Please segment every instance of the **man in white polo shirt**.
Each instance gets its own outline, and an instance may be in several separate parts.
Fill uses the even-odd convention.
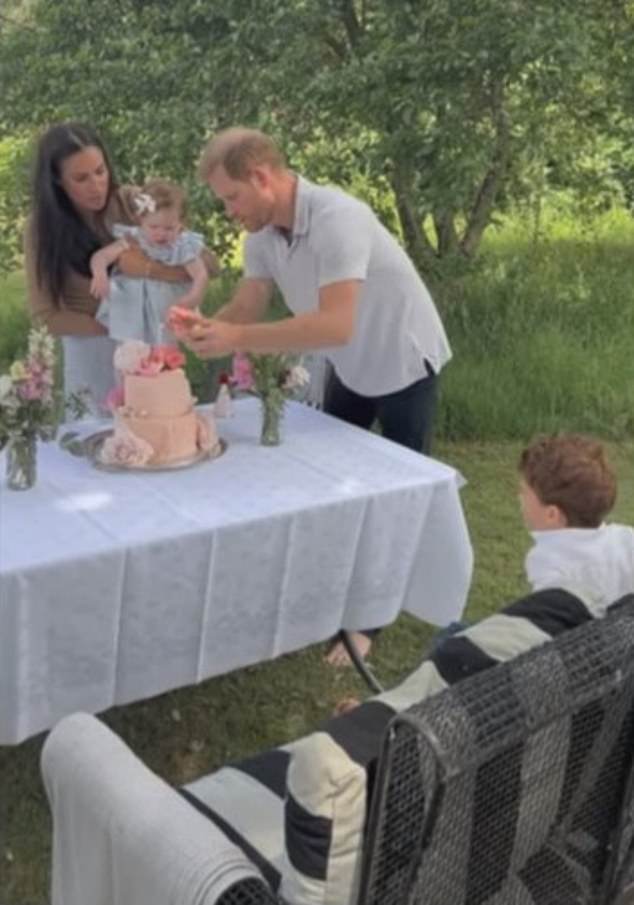
[[[323,349],[335,369],[324,407],[331,413],[368,429],[377,418],[385,437],[420,451],[428,448],[436,391],[436,376],[452,354],[434,303],[408,256],[367,205],[336,188],[316,186],[287,169],[282,154],[270,138],[257,131],[234,127],[216,135],[204,151],[199,172],[225,206],[227,213],[249,232],[244,245],[244,276],[230,302],[212,319],[198,325],[196,337],[185,336],[188,345],[203,358],[227,355],[236,350],[259,352]],[[260,323],[276,285],[294,316],[280,321]]]
[[[228,355],[236,350],[255,352],[323,350],[334,368],[323,405],[327,412],[368,430],[377,419],[385,437],[419,451],[428,451],[437,392],[437,375],[452,355],[440,318],[426,287],[405,252],[367,205],[338,189],[314,185],[288,169],[282,153],[269,137],[258,131],[238,127],[222,131],[211,140],[201,157],[200,176],[224,204],[227,215],[238,221],[248,233],[244,246],[244,276],[230,301],[211,320],[203,319],[188,331],[181,329],[179,335],[195,353],[204,358]],[[273,322],[261,323],[276,285],[294,316]],[[362,653],[370,647],[366,636],[355,638]]]

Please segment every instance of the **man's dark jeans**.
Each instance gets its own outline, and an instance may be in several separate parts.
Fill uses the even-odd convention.
[[[384,437],[419,452],[429,453],[432,439],[432,426],[437,400],[437,377],[430,365],[426,363],[429,375],[394,393],[376,397],[363,396],[354,392],[344,385],[332,369],[326,391],[324,411],[347,422],[368,430],[377,419]]]

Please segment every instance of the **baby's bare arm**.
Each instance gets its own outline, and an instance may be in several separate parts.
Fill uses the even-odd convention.
[[[197,258],[183,264],[192,281],[191,286],[187,293],[180,297],[175,304],[181,306],[193,308],[198,306],[202,302],[209,277],[207,269],[201,258]]]
[[[109,290],[108,267],[118,261],[121,256],[128,247],[128,242],[123,238],[121,238],[100,249],[91,256],[90,263],[92,278],[90,292],[95,298],[102,299],[108,295]]]

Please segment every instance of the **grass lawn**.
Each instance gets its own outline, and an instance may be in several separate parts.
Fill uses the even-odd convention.
[[[329,714],[337,698],[353,692],[367,694],[351,672],[330,670],[322,661],[323,647],[317,647],[143,702],[109,710],[103,717],[150,767],[172,783],[183,783],[228,761],[300,735]],[[523,577],[523,559],[530,541],[520,522],[517,498],[516,463],[520,445],[508,443],[439,443],[435,455],[457,467],[468,481],[463,498],[476,555],[476,569],[466,617],[480,619],[526,589]],[[38,760],[44,737],[39,736],[13,748],[0,748],[0,905],[40,905],[47,901],[50,848],[50,826],[46,802],[39,778]],[[403,616],[378,639],[372,659],[379,676],[390,685],[415,664],[434,630],[409,616]],[[614,519],[634,524],[634,443],[610,445],[611,458],[619,475],[620,493]]]

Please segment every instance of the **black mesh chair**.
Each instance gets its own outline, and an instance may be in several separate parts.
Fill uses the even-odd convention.
[[[217,900],[217,905],[278,905],[279,901],[278,897],[273,894],[263,881],[254,878],[250,878],[235,883],[226,890]]]
[[[582,627],[524,655],[444,691],[394,718],[385,740],[373,799],[359,900],[364,905],[404,905],[410,903],[465,905],[615,903],[626,884],[632,857],[632,763],[634,752],[634,604],[630,602],[608,618]]]
[[[377,766],[371,773],[371,802],[365,835],[357,905],[587,905],[620,903],[631,873],[634,835],[632,777],[634,754],[634,595],[601,619],[592,621],[514,659],[462,681],[393,717],[386,732]],[[196,898],[203,905],[269,905],[281,901],[264,880],[252,875],[228,886],[219,898]],[[63,804],[71,784],[77,784],[72,768],[64,774],[65,755],[78,737],[59,735],[50,754],[47,782]],[[104,726],[95,743],[94,767],[82,753],[81,763],[89,810],[95,783],[104,783]],[[120,793],[122,814],[116,825],[125,829],[127,792],[121,792],[115,780],[101,799],[108,801]],[[157,780],[157,813],[171,791]],[[111,857],[108,835],[103,834],[103,863]],[[170,831],[158,817],[157,840]],[[143,806],[153,808],[152,792]]]

